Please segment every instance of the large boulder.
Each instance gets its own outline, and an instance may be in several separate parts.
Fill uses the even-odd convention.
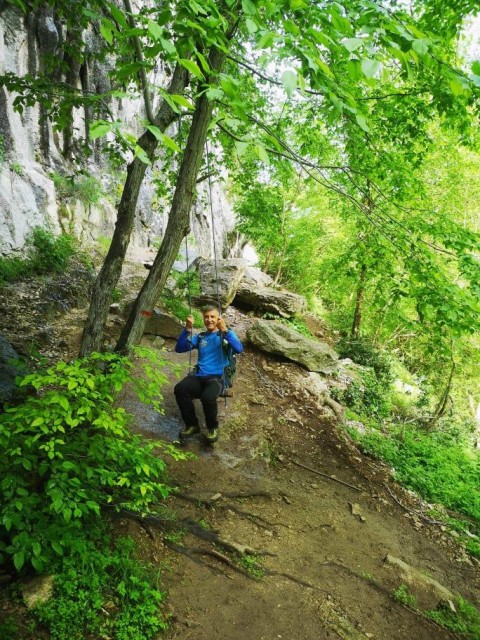
[[[166,338],[177,338],[184,328],[184,324],[174,316],[157,308],[154,308],[146,323],[144,333],[146,334],[160,336]],[[129,317],[131,311],[135,301],[133,299],[126,303],[122,310],[122,314],[125,319]],[[112,305],[110,308],[110,312],[113,316],[118,314],[118,310],[116,306]]]
[[[265,273],[260,269],[256,267],[251,266],[247,266],[244,273],[242,280],[242,284],[253,286],[264,287],[270,287],[275,283],[272,277]]]
[[[337,368],[338,355],[328,344],[308,338],[283,323],[275,321],[257,320],[247,331],[247,337],[253,345],[266,352],[282,356],[300,364],[310,371],[329,374]]]
[[[16,389],[15,378],[25,372],[19,367],[19,355],[6,339],[0,336],[0,404],[11,400],[14,395]]]
[[[246,260],[240,259],[217,260],[217,268],[213,261],[200,258],[196,260],[196,266],[199,274],[201,294],[195,299],[195,303],[200,305],[209,304],[216,304],[219,297],[221,309],[225,309],[231,304],[235,297],[239,285],[243,277],[247,264]]]
[[[303,312],[306,308],[306,301],[303,296],[287,291],[280,291],[267,287],[255,285],[251,285],[243,281],[238,288],[234,301],[235,306],[265,313],[266,312],[273,313],[287,318]]]

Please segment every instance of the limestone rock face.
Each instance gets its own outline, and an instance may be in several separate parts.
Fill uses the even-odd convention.
[[[20,113],[14,110],[15,95],[0,86],[0,254],[15,253],[24,247],[27,234],[36,226],[47,227],[56,233],[63,231],[72,233],[86,246],[94,244],[102,237],[111,237],[114,228],[121,189],[117,176],[111,174],[100,142],[95,143],[83,176],[77,174],[76,158],[86,136],[85,123],[91,119],[87,108],[74,109],[72,126],[69,132],[54,131],[43,107],[36,105],[28,106]],[[0,75],[10,72],[21,77],[28,73],[34,76],[45,69],[45,55],[62,58],[61,44],[69,37],[65,23],[46,2],[29,12],[26,19],[20,10],[0,0]],[[218,255],[229,255],[232,249],[231,235],[236,224],[232,207],[219,182],[215,181],[210,192],[205,181],[199,185],[199,196],[191,214],[191,229],[197,254],[209,257],[213,255],[212,224],[209,202],[211,197],[215,228],[215,240]],[[110,70],[116,64],[114,55],[100,61],[97,56],[102,38],[93,24],[81,33],[88,54],[82,68],[76,61],[63,59],[64,69],[57,79],[86,92],[106,93],[111,89]],[[166,170],[160,164],[148,169],[139,196],[135,226],[130,245],[143,248],[159,242],[165,233],[168,217],[155,202],[157,196],[153,177],[156,170]],[[142,134],[143,99],[111,99],[108,106],[113,119],[120,119],[128,132],[135,136]],[[159,63],[150,73],[151,86],[166,86],[169,72]],[[83,187],[64,194],[58,184],[61,178]],[[153,4],[153,0],[132,0],[133,10]],[[100,188],[99,200],[88,198],[93,182]],[[153,111],[159,107],[160,95],[153,95]],[[90,183],[84,183],[87,173]],[[240,243],[236,251],[243,249]]]
[[[337,368],[338,354],[327,344],[306,337],[280,322],[263,320],[257,320],[247,332],[247,338],[253,345],[266,352],[282,356],[300,364],[310,371],[322,373],[330,373]]]
[[[245,260],[241,259],[218,260],[217,264],[218,280],[214,262],[212,261],[199,258],[196,263],[200,279],[201,294],[195,301],[198,305],[209,304],[217,305],[217,285],[221,308],[224,309],[230,305],[234,299],[240,283],[244,275],[247,264]]]
[[[306,308],[306,301],[303,296],[287,291],[279,291],[264,286],[252,285],[242,282],[238,288],[236,294],[234,301],[235,305],[241,308],[253,309],[257,311],[274,313],[284,317],[290,317],[296,314],[302,313]]]

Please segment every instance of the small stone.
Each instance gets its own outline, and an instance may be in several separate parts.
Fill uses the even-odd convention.
[[[210,500],[212,501],[216,501],[222,497],[222,495],[221,493],[217,493],[211,497]]]
[[[319,487],[319,485],[315,483],[311,483],[311,485],[310,485],[312,489],[318,489]]]
[[[286,504],[290,505],[292,504],[288,497],[284,495],[285,496],[282,496],[283,499]]]
[[[273,537],[274,535],[272,531],[268,530],[264,530],[263,532],[265,536],[269,537]]]
[[[22,594],[26,605],[29,609],[40,604],[42,604],[49,600],[53,592],[53,576],[49,575],[44,575],[40,576],[36,576],[22,585]]]
[[[110,305],[109,309],[109,313],[115,315],[119,315],[120,313],[120,304],[118,303],[114,303]]]

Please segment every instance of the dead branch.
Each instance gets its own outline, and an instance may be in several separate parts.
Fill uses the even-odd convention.
[[[358,487],[345,482],[334,477],[307,466],[292,459],[288,460],[294,464],[315,474],[355,490],[361,493],[362,489]]]
[[[267,569],[264,574],[267,576],[272,577],[276,576],[283,577],[301,586],[305,587],[330,595],[329,592],[313,584],[302,579],[285,572],[281,572],[273,571]]]
[[[445,525],[445,523],[441,521],[430,518],[422,513],[410,508],[403,504],[394,494],[390,488],[387,483],[383,483],[383,485],[386,489],[394,501],[403,509],[407,512],[423,520],[429,524],[436,525]]]

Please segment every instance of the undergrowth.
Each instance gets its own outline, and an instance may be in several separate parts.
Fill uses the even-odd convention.
[[[73,236],[66,234],[56,236],[50,231],[41,227],[35,227],[26,238],[25,257],[14,256],[0,257],[0,284],[8,282],[14,282],[33,275],[39,275],[63,272],[73,257],[79,253],[77,243]]]
[[[352,436],[366,452],[381,458],[393,466],[395,477],[405,486],[417,492],[427,500],[443,504],[447,507],[480,521],[480,496],[478,489],[480,478],[480,457],[478,453],[468,448],[467,443],[459,440],[447,432],[433,431],[425,431],[413,425],[389,425],[387,429],[381,429],[378,424],[376,429],[371,426],[363,436],[355,430],[350,431]]]
[[[23,574],[34,572],[56,572],[56,596],[37,612],[40,620],[48,626],[52,638],[85,638],[91,632],[106,637],[100,628],[112,626],[116,640],[148,640],[166,624],[157,614],[162,595],[148,569],[136,560],[128,542],[112,543],[105,538],[100,526],[102,516],[124,511],[139,515],[162,510],[162,502],[170,492],[165,463],[158,452],[182,459],[188,456],[171,445],[145,440],[128,429],[131,417],[118,403],[119,395],[127,385],[135,390],[138,397],[160,411],[162,398],[160,390],[166,379],[157,352],[137,348],[144,374],[138,376],[138,366],[132,359],[114,354],[97,354],[70,363],[60,362],[50,368],[24,377],[19,386],[27,393],[22,403],[5,407],[0,419],[0,562],[8,571]],[[112,601],[113,609],[106,618],[100,610],[108,609],[106,602]]]
[[[165,291],[161,297],[161,301],[165,309],[171,313],[180,320],[185,321],[189,315],[193,315],[194,319],[195,325],[199,327],[203,326],[203,316],[199,310],[191,307],[192,300],[199,296],[201,292],[200,282],[199,277],[197,272],[190,270],[183,271],[183,272],[172,270],[170,276],[174,281],[173,291]]]
[[[158,632],[167,629],[167,623],[159,608],[164,598],[159,583],[159,571],[139,560],[134,550],[135,542],[129,538],[117,538],[113,543],[108,537],[104,539],[101,547],[88,540],[80,540],[70,555],[58,561],[52,598],[34,610],[34,618],[47,627],[51,640],[82,640],[88,637],[113,637],[117,640],[142,640],[157,637]]]

